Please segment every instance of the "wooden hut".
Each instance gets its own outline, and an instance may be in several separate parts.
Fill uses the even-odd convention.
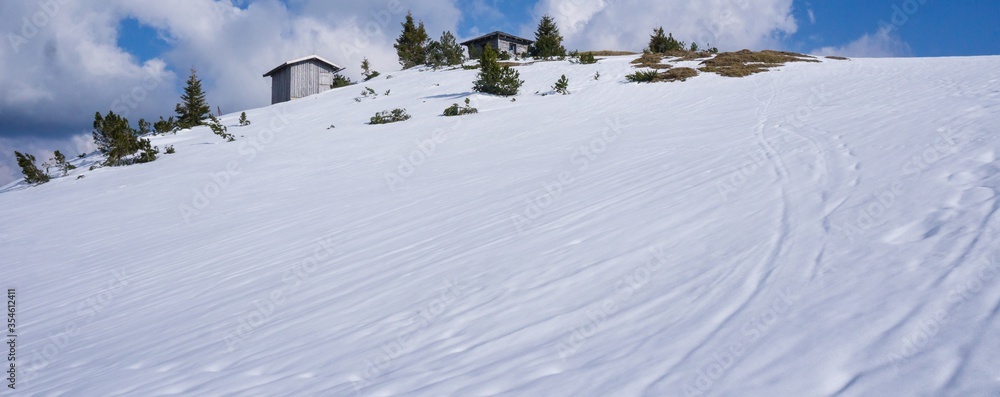
[[[272,78],[272,104],[285,102],[330,90],[335,74],[345,69],[316,55],[305,57],[285,62],[262,76]]]
[[[499,52],[506,52],[511,55],[522,55],[528,52],[528,47],[535,41],[508,34],[500,31],[496,31],[464,42],[461,45],[468,47],[470,58],[478,58],[488,44]]]

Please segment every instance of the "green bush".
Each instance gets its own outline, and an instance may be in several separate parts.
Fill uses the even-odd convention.
[[[35,166],[35,157],[29,154],[25,154],[15,151],[15,156],[18,164],[21,168],[24,175],[24,180],[30,184],[41,184],[49,181],[50,177]]]
[[[93,136],[95,143],[102,154],[107,156],[104,165],[109,166],[121,166],[155,161],[158,148],[152,147],[149,140],[140,137],[139,132],[130,126],[127,119],[112,112],[103,117],[98,111],[95,116]]]
[[[407,114],[405,109],[400,109],[399,108],[389,111],[384,111],[376,113],[370,120],[370,125],[385,124],[403,121],[410,119],[412,117]]]
[[[330,87],[332,89],[348,86],[355,84],[350,79],[338,73],[334,75],[332,83]]]
[[[248,120],[245,112],[242,112],[239,121],[239,125],[242,126],[249,126],[252,122]]]
[[[672,37],[672,33],[668,36],[666,36],[662,27],[654,29],[654,33],[651,37],[648,49],[646,49],[648,52],[661,54],[673,51],[681,51],[685,50],[684,43],[678,41]]]
[[[525,81],[519,79],[519,73],[509,66],[501,66],[497,60],[497,54],[491,47],[487,46],[484,51],[480,63],[480,72],[477,79],[474,83],[473,89],[478,92],[489,94],[504,96],[512,96],[517,94],[519,89]]]
[[[627,81],[632,82],[640,83],[647,82],[653,82],[658,76],[658,72],[654,70],[640,70],[626,76]]]
[[[579,56],[579,60],[581,64],[593,64],[597,62],[597,60],[592,52],[586,52],[588,53],[584,53]]]
[[[470,101],[467,97],[465,100],[465,107],[460,107],[457,103],[445,109],[444,115],[449,117],[454,116],[459,116],[469,114],[473,114],[478,113],[478,109],[471,107]]]
[[[171,116],[167,119],[163,119],[161,115],[159,120],[153,124],[153,130],[158,134],[165,134],[169,132],[175,133],[180,129],[178,125],[173,116]]]
[[[165,147],[165,154],[174,154],[175,152],[173,145],[172,145]]]

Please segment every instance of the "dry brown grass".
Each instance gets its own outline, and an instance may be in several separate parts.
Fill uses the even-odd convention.
[[[767,71],[774,67],[778,67],[790,62],[819,62],[819,60],[807,55],[789,52],[766,50],[758,52],[746,50],[735,52],[720,53],[714,58],[701,62],[704,66],[699,69],[703,72],[710,72],[729,77],[743,77]]]
[[[676,58],[675,61],[687,61],[701,59],[710,58],[714,55],[712,53],[705,51],[700,51],[696,52],[685,50],[676,50],[674,51],[670,51],[662,55],[667,57]]]
[[[680,81],[686,81],[686,79],[697,76],[699,73],[695,69],[684,67],[674,68],[660,74],[655,81],[665,81],[669,82]]]
[[[632,61],[633,67],[637,68],[664,69],[668,69],[672,66],[661,62],[665,57],[661,54],[653,54],[645,53],[638,58]]]
[[[625,51],[619,51],[601,50],[599,51],[580,51],[581,54],[589,52],[596,56],[619,56],[630,55],[634,55],[637,53]]]
[[[500,66],[517,67],[530,65],[536,63],[534,62],[520,62],[502,61],[497,62]]]
[[[824,58],[835,60],[848,60],[850,59],[845,57],[839,56],[827,56]]]

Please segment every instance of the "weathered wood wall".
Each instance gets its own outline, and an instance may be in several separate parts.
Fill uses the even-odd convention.
[[[324,63],[314,60],[310,60],[286,67],[272,75],[272,104],[284,102],[320,93],[329,90],[333,76],[337,71]]]

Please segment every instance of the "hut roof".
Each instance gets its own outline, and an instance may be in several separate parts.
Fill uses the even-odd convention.
[[[312,60],[316,60],[332,67],[338,72],[345,69],[336,64],[316,55],[312,55],[305,57],[296,59],[288,61],[279,66],[264,74],[263,77],[268,77],[274,74],[280,70],[286,67]]]

